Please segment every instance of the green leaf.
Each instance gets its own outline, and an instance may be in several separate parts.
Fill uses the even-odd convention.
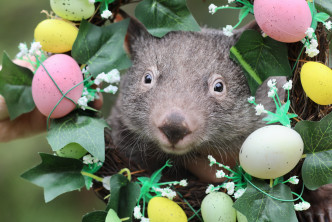
[[[87,116],[77,115],[79,114],[75,112],[69,115],[68,115],[63,118],[59,119],[52,119],[50,130],[48,132],[47,139],[53,150],[53,151],[57,151],[65,146],[70,143],[78,143],[85,149],[95,157],[97,157],[100,161],[104,162],[105,158],[104,128],[108,126],[104,119],[95,118]]]
[[[315,0],[315,5],[317,9],[318,10],[322,12],[324,12],[330,15],[332,15],[332,1],[330,0]]]
[[[276,200],[262,193],[253,187],[253,186],[249,184],[245,192],[235,203],[233,207],[247,217],[248,222],[258,221],[261,222],[265,221],[282,222],[297,222],[296,214],[295,214],[293,202],[287,202]],[[261,189],[272,196],[280,199],[289,200],[293,200],[291,191],[289,187],[283,184],[278,184],[272,188],[267,184],[264,181],[258,180],[253,183]]]
[[[329,151],[319,152],[320,153],[307,154],[307,156],[303,164],[302,169],[302,175],[304,183],[307,188],[311,190],[314,190],[318,188],[323,185],[332,183],[332,150],[327,150]]]
[[[317,13],[315,17],[316,20],[317,18],[317,21],[321,22],[325,22],[326,20],[330,18],[331,17],[327,14],[323,12],[319,13]]]
[[[27,180],[36,185],[44,188],[44,192],[45,202],[48,202],[52,200],[56,197],[64,193],[82,188],[84,185],[84,180],[81,171],[83,167],[82,161],[76,159],[68,158],[64,158],[56,156],[50,154],[40,153],[40,156],[42,160],[42,163],[35,167],[22,174],[21,177]]]
[[[82,222],[105,222],[106,216],[107,216],[107,212],[105,211],[95,211],[90,213],[89,213],[83,216]]]
[[[238,42],[231,48],[230,53],[230,57],[238,63],[242,68],[247,79],[252,95],[254,95],[257,89],[268,77],[273,76],[291,76],[292,74],[290,65],[288,59],[288,55],[287,44],[276,41],[268,37],[263,38],[260,33],[254,30],[246,30],[241,36]]]
[[[102,166],[102,164],[98,163],[93,163],[95,164],[84,165],[83,170],[85,172],[93,174],[97,172]],[[92,187],[93,183],[93,179],[91,177],[85,176],[84,175],[85,185],[87,190],[88,190]]]
[[[31,86],[33,74],[29,69],[19,66],[12,62],[6,53],[4,51],[3,56],[2,64],[3,68],[0,71],[0,93],[5,99],[8,109],[11,121],[12,120],[25,113],[32,111],[35,107],[35,105],[32,97]]]
[[[121,222],[120,218],[118,216],[114,210],[112,209],[110,209],[107,214],[107,216],[105,222]]]
[[[313,122],[315,121],[302,121],[296,124],[295,128],[294,128],[301,136],[303,140],[304,144],[304,153],[307,154],[330,150],[332,149],[332,113],[329,114],[319,121]]]
[[[82,21],[77,38],[73,45],[72,54],[73,58],[80,64],[85,64],[89,65],[89,72],[95,77],[99,74],[103,72],[108,72],[113,69],[117,69],[122,70],[130,67],[131,63],[124,50],[123,45],[129,22],[129,18],[124,20],[107,26],[99,27],[87,22],[88,21]]]
[[[136,18],[142,22],[147,29],[150,34],[157,37],[161,37],[171,31],[176,31],[180,30],[185,31],[198,31],[201,29],[197,23],[188,9],[186,4],[186,0],[174,0],[170,1],[160,0],[143,0],[136,6],[135,13]]]
[[[117,213],[120,218],[124,218],[129,217],[130,219],[125,221],[131,222],[132,220],[132,216],[134,207],[135,207],[139,197],[140,191],[140,187],[137,183],[129,182],[127,178],[124,176],[120,174],[116,174],[111,177],[110,185],[111,189],[111,195],[106,211],[110,210],[108,209],[112,209]]]

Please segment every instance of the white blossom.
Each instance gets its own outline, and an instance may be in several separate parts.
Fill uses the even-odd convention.
[[[263,38],[267,37],[268,35],[264,32],[262,30],[261,34]]]
[[[325,21],[324,25],[328,31],[329,30],[332,28],[332,22],[330,21],[326,22]]]
[[[188,185],[188,183],[186,179],[184,179],[180,181],[179,185],[184,187]]]
[[[223,170],[217,170],[216,174],[216,178],[221,178],[225,177],[226,174],[225,174]]]
[[[33,42],[31,45],[29,52],[30,55],[33,55],[40,51],[41,47],[42,49],[42,44],[41,46],[40,42]]]
[[[255,97],[252,96],[248,98],[248,102],[250,103],[254,103],[255,101]]]
[[[246,190],[247,189],[240,188],[242,189],[237,190],[234,194],[233,197],[236,199],[240,198]]]
[[[217,6],[213,4],[210,4],[208,8],[209,9],[209,13],[214,14],[216,11]]]
[[[313,57],[319,54],[319,50],[317,49],[318,45],[318,43],[316,39],[311,39],[310,42],[310,44],[306,46],[306,53],[309,57]]]
[[[277,89],[275,88],[271,88],[273,89],[270,89],[268,93],[268,97],[273,98],[276,94]]]
[[[299,178],[298,180],[297,176],[292,176],[294,177],[289,178],[288,182],[292,184],[298,184],[299,182]]]
[[[140,205],[136,206],[134,209],[134,213],[133,214],[136,219],[141,219],[143,215],[142,216],[141,209]]]
[[[208,158],[210,162],[210,166],[213,166],[211,165],[216,164],[216,160],[212,155],[208,155]]]
[[[26,43],[20,43],[18,47],[20,51],[16,56],[18,58],[24,57],[24,56],[28,55],[29,51],[27,46]]]
[[[284,89],[287,90],[291,90],[292,88],[292,80],[290,80],[286,82],[283,86]]]
[[[142,217],[141,220],[141,222],[149,222],[149,218]]]
[[[270,88],[274,88],[275,87],[277,82],[276,83],[276,79],[271,79],[267,82],[267,86]]]
[[[112,16],[112,12],[108,10],[104,10],[101,15],[102,18],[107,19]]]
[[[233,32],[233,27],[230,25],[225,25],[227,26],[223,28],[223,34],[229,37],[233,35],[232,30]]]
[[[105,178],[104,176],[102,183],[103,183],[103,187],[107,190],[110,190],[110,180],[111,176],[106,176]]]
[[[86,164],[91,164],[99,162],[99,159],[90,155],[89,153],[88,155],[84,156],[83,159],[83,163]]]
[[[228,0],[228,2],[229,4],[234,2],[236,0]]]
[[[102,90],[105,91],[103,92],[115,94],[117,92],[118,88],[117,86],[110,85]]]
[[[162,196],[166,197],[171,200],[176,196],[176,192],[169,188],[170,187],[166,188],[159,188],[153,187],[154,190],[161,193]]]
[[[85,109],[88,105],[87,106],[88,100],[89,99],[85,96],[84,96],[80,98],[79,98],[77,102],[77,103],[80,107],[81,109],[85,110]]]
[[[294,205],[294,209],[297,211],[301,211],[306,210],[310,208],[310,203],[305,201],[304,201],[302,202],[301,202],[297,204]]]
[[[115,83],[119,83],[120,81],[120,73],[118,69],[114,69],[112,70],[106,74],[105,79],[104,77],[104,81],[111,84]]]
[[[259,105],[256,105],[255,109],[256,111],[256,115],[261,115],[262,113],[266,113],[266,112],[263,105],[262,104],[258,104]]]
[[[214,185],[210,184],[207,188],[205,192],[207,193],[205,194],[208,194],[215,191],[219,190],[219,188],[218,187],[214,187]]]
[[[313,28],[309,27],[305,33],[308,38],[311,39],[313,38],[313,35],[315,31]]]
[[[94,81],[94,84],[98,85],[102,83],[106,77],[106,75],[103,71],[102,73],[98,74]]]
[[[223,186],[226,190],[227,188],[227,194],[232,195],[233,195],[235,186],[234,182],[226,182],[228,183],[224,183]]]

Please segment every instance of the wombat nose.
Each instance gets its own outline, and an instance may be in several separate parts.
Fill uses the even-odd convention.
[[[184,117],[180,114],[176,113],[171,113],[171,114],[167,116],[163,122],[163,126],[158,127],[161,131],[167,138],[170,143],[174,145],[175,144],[182,139],[187,135],[191,133],[186,122]]]

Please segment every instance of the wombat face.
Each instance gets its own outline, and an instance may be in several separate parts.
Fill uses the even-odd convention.
[[[227,154],[238,151],[243,141],[257,126],[262,124],[255,115],[252,107],[248,104],[247,99],[250,95],[245,78],[241,70],[229,57],[229,50],[236,40],[236,36],[229,38],[216,31],[206,29],[201,32],[173,32],[160,39],[153,37],[142,31],[137,35],[132,36],[130,46],[133,64],[122,80],[119,97],[111,117],[111,125],[115,143],[134,152],[140,150],[145,152],[149,149],[151,153],[163,153],[175,155],[198,153],[205,154],[218,152]]]

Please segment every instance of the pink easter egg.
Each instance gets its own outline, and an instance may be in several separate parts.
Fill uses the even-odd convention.
[[[32,83],[32,93],[33,99],[37,108],[43,115],[48,116],[61,98],[62,94],[47,73],[48,72],[52,77],[62,92],[65,93],[74,86],[82,82],[83,80],[83,76],[79,66],[75,60],[71,57],[67,55],[63,54],[57,54],[50,57],[43,62],[44,67],[46,68],[47,72],[45,70],[42,65],[38,68],[34,76]],[[76,108],[76,106],[73,102],[66,98],[63,98],[51,115],[51,118],[60,118],[66,115]],[[76,103],[81,96],[83,91],[83,84],[82,83],[65,95]]]
[[[311,25],[312,19],[311,12],[306,0],[254,0],[254,12],[255,18],[260,28],[270,37],[278,41],[290,43],[291,42],[296,42],[302,40],[306,35],[305,33]]]

